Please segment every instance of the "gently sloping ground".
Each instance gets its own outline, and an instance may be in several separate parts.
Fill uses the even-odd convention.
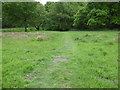
[[[67,48],[65,47],[75,47],[73,46],[72,46],[74,42],[71,41],[71,36],[69,36],[70,35],[66,33],[62,33],[61,36],[60,38],[59,36],[59,40],[58,38],[54,44],[54,41],[51,41],[49,44],[49,46],[52,46],[52,44],[56,45],[58,47],[56,48],[52,51],[49,53],[55,53],[53,57],[51,58],[49,62],[46,62],[42,61],[46,64],[44,64],[45,68],[44,66],[45,69],[43,69],[39,66],[41,65],[36,66],[36,70],[38,75],[36,75],[41,77],[37,77],[36,80],[38,80],[33,82],[33,83],[37,83],[37,86],[38,84],[40,88],[71,88],[71,86],[69,82],[70,80],[71,82],[70,77],[73,77],[73,72],[68,69],[69,68],[68,65],[64,65],[70,62],[71,61],[70,57],[74,50],[73,48],[71,49],[72,48]],[[33,87],[36,85],[31,84],[28,86]],[[37,68],[39,68],[39,72],[38,74]],[[64,43],[68,41],[68,44]],[[67,34],[68,36],[66,36]]]
[[[68,56],[69,58],[70,53],[75,53],[72,51],[76,50],[75,47],[76,49],[75,45],[74,41],[73,43],[70,33],[68,36],[68,33],[64,32],[66,33],[63,33],[63,46],[61,46],[61,50],[65,51],[62,53],[59,54],[61,55],[56,55],[55,58],[52,59],[52,61],[69,61]],[[66,58],[65,59],[65,57],[66,57]]]
[[[2,90],[2,38],[0,38],[0,90]],[[0,34],[2,35],[1,32]]]
[[[76,51],[76,43],[73,42],[70,34],[66,33],[62,33],[61,43],[62,43],[60,47],[62,48],[58,51],[62,51],[58,53],[60,54],[55,55],[53,56],[55,57],[50,60],[54,62],[52,63],[51,64],[45,71],[47,73],[44,73],[45,77],[43,78],[46,80],[41,81],[44,83],[46,81],[51,81],[51,79],[52,77],[53,79],[51,83],[52,83],[52,86],[52,87],[57,88],[71,88],[71,86],[69,82],[71,81],[70,78],[70,77],[74,77],[73,71],[71,71],[67,68],[71,68],[65,65],[65,64],[69,63],[71,60],[71,58],[74,52],[75,49]],[[50,86],[51,84],[50,83],[47,83],[47,87],[50,88],[51,86]],[[67,47],[72,47],[70,48]],[[46,77],[48,78],[45,78]]]
[[[117,65],[117,50],[118,50],[117,46],[117,42],[112,42],[115,44],[111,45],[107,45],[106,46],[105,41],[113,38],[116,37],[116,32],[104,32],[105,37],[103,37],[100,41],[95,43],[90,41],[96,39],[97,35],[101,34],[102,32],[96,32],[81,31],[77,32],[50,32],[45,34],[52,34],[52,38],[43,42],[42,41],[22,40],[13,40],[6,37],[3,42],[3,73],[3,87],[8,88],[18,87],[21,88],[25,87],[26,88],[79,88],[117,88],[117,70],[118,72]],[[95,34],[96,36],[91,36],[88,38],[86,38],[87,42],[82,42],[78,40],[73,40],[77,37],[85,36],[87,32],[88,33]],[[69,61],[51,61],[54,59],[66,59]],[[100,80],[100,76],[108,80],[107,81],[102,79],[103,80]],[[110,80],[116,81],[114,82],[116,83],[111,82]],[[65,48],[67,47],[73,47],[71,48]]]

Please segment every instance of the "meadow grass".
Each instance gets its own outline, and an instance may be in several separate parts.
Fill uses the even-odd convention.
[[[0,38],[0,90],[2,89],[2,38]],[[0,33],[1,36],[3,34],[1,33]]]
[[[118,41],[117,43],[118,32],[116,31],[70,31],[66,32],[48,31],[43,31],[39,32],[27,32],[29,33],[21,32],[5,32],[3,33],[2,54],[3,52],[2,59],[3,59],[2,64],[2,81],[3,88],[117,88],[118,86]],[[41,37],[42,38],[37,38],[37,37]]]
[[[0,32],[24,32],[25,30],[25,28],[24,27],[20,28],[14,28],[16,27],[12,28],[6,28],[0,29]],[[30,32],[34,32],[35,30],[35,28],[34,27],[31,27],[27,28],[27,31]]]

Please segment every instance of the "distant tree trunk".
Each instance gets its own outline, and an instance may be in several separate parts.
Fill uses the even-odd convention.
[[[27,32],[27,26],[25,26],[25,32]]]
[[[25,32],[27,32],[27,18],[25,18],[24,22],[25,20]]]
[[[39,26],[37,26],[37,30],[40,30]]]
[[[39,30],[40,30],[40,27],[39,26],[35,26],[36,29]]]

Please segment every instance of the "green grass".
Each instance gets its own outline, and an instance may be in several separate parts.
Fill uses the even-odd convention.
[[[25,30],[24,26],[23,28],[8,28],[0,29],[0,32],[24,32]],[[27,28],[27,30],[28,32],[35,31],[35,28],[34,27],[31,27]]]
[[[2,89],[2,38],[0,38],[0,90]],[[2,34],[3,33],[0,33],[0,37]]]
[[[40,32],[30,32],[26,33],[22,32],[17,33],[11,32],[4,32],[3,35],[3,46],[2,50],[3,54],[2,69],[2,73],[3,87],[6,88],[117,88],[118,86],[118,43],[116,39],[118,36],[118,32],[116,31],[71,31],[67,32],[47,31],[42,31]],[[68,61],[52,61],[57,59],[62,60],[64,59]],[[40,40],[36,40],[37,36],[41,36]]]

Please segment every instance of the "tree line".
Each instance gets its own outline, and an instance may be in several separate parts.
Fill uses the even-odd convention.
[[[58,30],[56,31],[80,30],[93,29],[106,28],[110,29],[119,28],[120,26],[120,3],[118,2],[48,2],[44,5],[38,2],[3,2],[2,5],[2,26],[3,28],[20,27],[24,27],[26,32],[28,27],[35,27],[37,31],[38,30]]]

